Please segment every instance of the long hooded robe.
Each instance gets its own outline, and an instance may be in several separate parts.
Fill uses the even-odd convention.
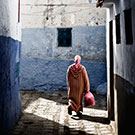
[[[90,85],[86,69],[85,68],[83,65],[80,65],[78,69],[75,69],[75,65],[74,64],[70,66],[69,67],[67,71],[67,79],[68,93],[69,105],[72,111],[79,112],[79,111],[83,111],[82,104],[83,94],[85,89],[88,92],[90,89]]]

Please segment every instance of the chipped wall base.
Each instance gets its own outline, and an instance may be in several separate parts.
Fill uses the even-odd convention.
[[[19,70],[20,52],[21,42],[18,41],[13,39],[13,38],[2,36],[0,36],[0,133],[7,134],[8,130],[12,128],[15,124],[19,117],[21,113],[21,106],[20,89],[20,83]]]

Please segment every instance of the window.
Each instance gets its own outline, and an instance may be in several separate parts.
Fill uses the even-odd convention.
[[[125,21],[125,30],[126,40],[126,44],[133,44],[133,40],[132,27],[132,16],[131,9],[128,9],[124,11]]]
[[[121,43],[121,39],[120,26],[120,14],[119,14],[115,17],[116,23],[116,43],[119,44]]]
[[[58,28],[58,46],[61,47],[69,47],[73,45],[71,45],[72,43],[72,33],[71,32],[72,28]]]

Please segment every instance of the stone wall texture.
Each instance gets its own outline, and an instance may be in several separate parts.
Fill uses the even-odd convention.
[[[42,90],[40,91],[47,90],[58,90],[60,89],[67,90],[66,75],[67,70],[69,65],[70,65],[74,62],[73,61],[67,60],[46,59],[34,58],[22,57],[21,60],[21,89],[26,90]],[[89,78],[91,91],[95,91],[98,93],[102,94],[106,94],[107,93],[106,84],[107,79],[106,76],[106,64],[101,62],[96,62],[82,61],[82,66],[83,64],[86,68]]]

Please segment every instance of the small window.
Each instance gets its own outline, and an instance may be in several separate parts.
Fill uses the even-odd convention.
[[[126,44],[133,44],[133,40],[132,27],[132,16],[131,9],[128,9],[124,11],[125,21],[125,28],[126,40]]]
[[[115,17],[116,23],[116,43],[119,44],[121,43],[121,39],[120,26],[120,14],[119,14]]]
[[[72,33],[71,32],[72,28],[58,28],[58,47],[68,47],[72,46]]]

